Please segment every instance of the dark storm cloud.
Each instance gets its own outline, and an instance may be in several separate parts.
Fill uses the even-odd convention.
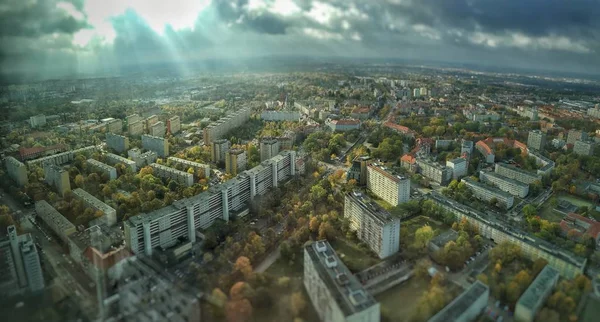
[[[251,31],[268,34],[285,34],[289,23],[282,18],[267,12],[250,12],[247,7],[249,1],[245,0],[239,0],[235,1],[217,1],[213,3],[214,8],[221,19],[225,22],[230,23],[234,23],[235,28],[241,31]]]
[[[62,1],[50,0],[36,0],[32,1],[16,0],[4,0],[0,6],[0,25],[0,36],[9,36],[36,37],[54,33],[65,33],[72,34],[82,29],[90,27],[85,20],[78,20],[70,16],[63,10],[56,7],[57,3]],[[81,8],[82,2],[79,0],[72,2],[75,7]]]

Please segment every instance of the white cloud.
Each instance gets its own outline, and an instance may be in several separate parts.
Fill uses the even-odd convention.
[[[57,5],[58,8],[62,9],[71,16],[77,20],[82,20],[85,18],[83,14],[75,8],[75,7],[72,3],[64,2],[58,2]]]
[[[550,36],[534,37],[528,36],[521,33],[517,33],[498,35],[481,32],[475,32],[468,37],[469,41],[475,44],[482,45],[493,48],[501,46],[504,47],[511,47],[525,49],[534,49],[567,51],[579,53],[591,53],[592,51],[586,44],[580,41],[573,41],[567,37],[551,35]]]
[[[285,17],[299,13],[301,10],[295,2],[291,0],[276,0],[272,5],[272,7],[268,10],[271,12]]]
[[[344,38],[341,34],[329,32],[329,31],[312,28],[303,28],[303,33],[308,36],[316,39],[325,40],[341,40]]]
[[[421,24],[416,24],[412,26],[412,29],[420,35],[420,36],[428,38],[435,40],[437,40],[441,39],[440,33],[435,29],[429,26]]]

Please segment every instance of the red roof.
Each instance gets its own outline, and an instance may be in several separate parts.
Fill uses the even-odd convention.
[[[560,226],[564,233],[569,233],[569,231],[574,230],[578,236],[585,234],[587,234],[597,240],[600,236],[600,223],[592,219],[573,213],[569,213],[565,219],[560,222]]]
[[[113,266],[122,260],[126,258],[132,256],[127,249],[123,247],[103,254],[94,247],[87,247],[83,254],[89,261],[99,269],[106,270]]]
[[[389,122],[385,122],[384,125],[385,126],[393,130],[395,130],[404,133],[412,133],[412,129],[411,131],[408,127],[404,126],[394,123],[387,121]]]
[[[412,164],[414,164],[416,162],[416,158],[413,156],[409,154],[406,154],[401,157],[401,162],[406,162]]]
[[[357,107],[352,110],[352,113],[368,114],[370,112],[370,108],[367,106],[363,106],[361,107]]]
[[[68,148],[63,144],[57,144],[53,145],[44,147],[39,147],[25,148],[23,147],[19,149],[19,153],[22,159],[26,156],[39,154],[47,151],[54,150],[60,150],[64,151]]]
[[[492,151],[490,147],[483,141],[478,141],[476,144],[477,147],[479,147],[484,150],[485,154],[492,154]]]

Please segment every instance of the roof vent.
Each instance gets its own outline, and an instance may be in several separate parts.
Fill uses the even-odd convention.
[[[349,279],[346,273],[339,273],[336,277],[336,281],[337,281],[339,285],[345,285],[349,283]]]
[[[318,252],[325,252],[327,250],[327,246],[325,242],[323,241],[318,241],[316,244],[316,248]]]
[[[333,256],[327,256],[326,260],[326,264],[328,268],[332,268],[337,267],[337,261],[335,257]]]
[[[357,291],[353,291],[349,296],[350,301],[354,306],[358,306],[362,304],[367,301],[367,297],[365,294],[362,290],[355,290]]]

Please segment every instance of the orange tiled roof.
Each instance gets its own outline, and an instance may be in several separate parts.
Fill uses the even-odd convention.
[[[587,234],[596,239],[599,237],[600,231],[600,222],[587,218],[575,213],[569,213],[566,218],[561,221],[560,224],[561,229],[566,233],[574,229],[578,232],[577,235]],[[590,226],[584,231],[584,227],[577,225],[572,223],[577,221],[581,221]]]

